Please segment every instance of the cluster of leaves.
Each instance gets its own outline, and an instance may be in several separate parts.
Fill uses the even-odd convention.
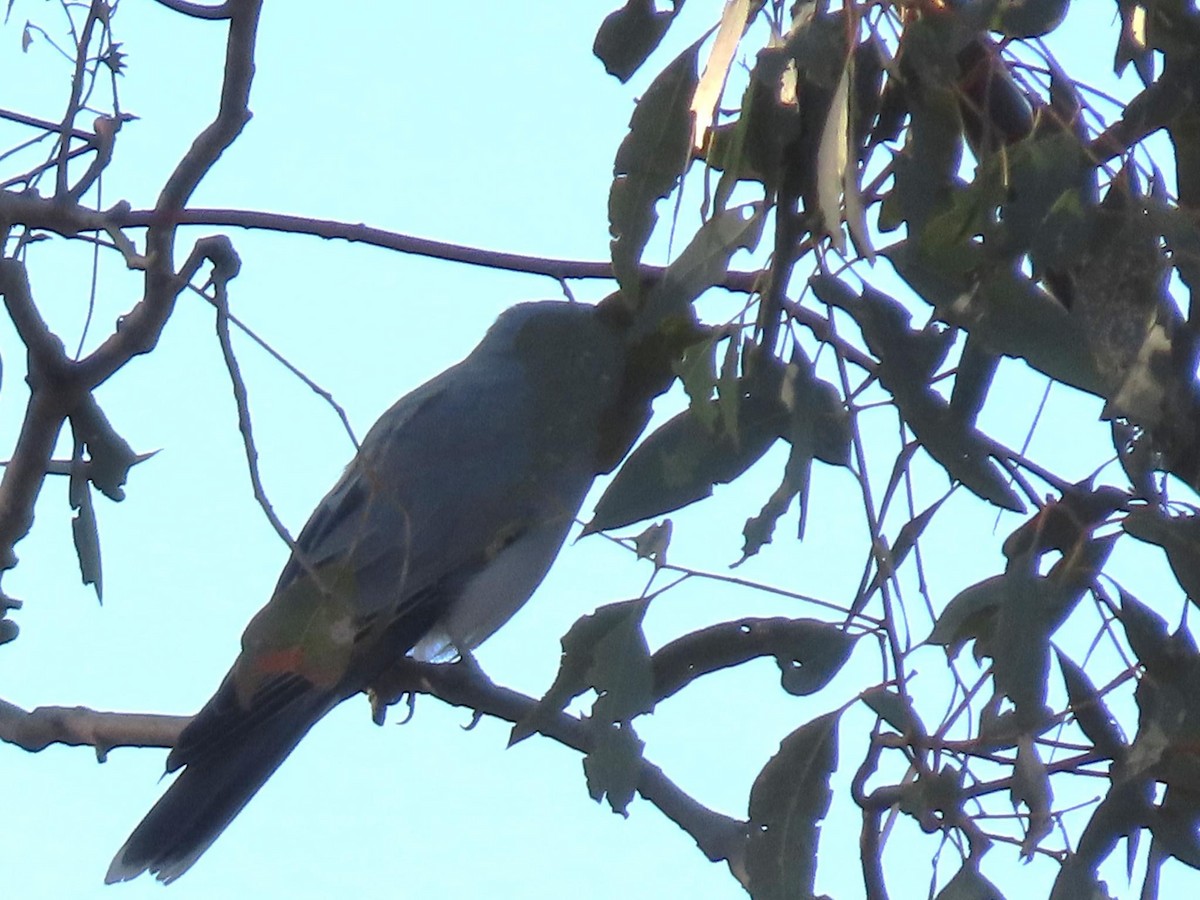
[[[843,622],[802,621],[837,651],[814,658],[813,644],[793,633],[775,656],[818,675],[802,692],[822,691],[864,630],[878,634],[887,679],[796,730],[763,771],[750,797],[745,858],[732,868],[754,897],[813,896],[820,821],[828,811],[840,713],[860,699],[879,716],[876,729],[863,737],[854,797],[864,817],[862,873],[869,897],[885,897],[882,817],[895,809],[959,847],[961,866],[937,891],[940,899],[1002,896],[979,866],[997,840],[1061,862],[1052,897],[1108,897],[1097,868],[1125,837],[1131,869],[1141,833],[1152,835],[1142,896],[1154,896],[1165,859],[1200,868],[1200,762],[1195,735],[1197,647],[1185,625],[1170,634],[1166,621],[1103,572],[1115,544],[1137,540],[1159,546],[1189,600],[1200,602],[1200,508],[1166,497],[1200,488],[1200,394],[1196,391],[1200,165],[1200,15],[1183,0],[1116,0],[1113,39],[1117,75],[1132,64],[1142,88],[1108,118],[1087,100],[1099,94],[1065,73],[1040,40],[1063,23],[1069,0],[728,2],[715,27],[662,69],[641,98],[616,158],[610,204],[613,267],[623,299],[652,331],[716,283],[750,294],[749,321],[726,324],[690,346],[676,368],[691,405],[642,441],[602,497],[589,531],[621,527],[678,510],[742,474],[781,439],[791,445],[779,487],[745,526],[745,556],[758,553],[797,498],[802,532],[813,461],[846,468],[858,479],[874,545],[858,596],[845,598]],[[600,610],[565,638],[563,671],[542,706],[556,710],[591,687],[599,694],[592,717],[622,751],[588,768],[589,788],[621,809],[634,789],[618,775],[641,750],[631,723],[661,699],[640,627],[645,600]],[[1099,397],[1113,434],[1113,485],[1058,475],[983,433],[977,422],[1003,359],[1018,360],[1056,384]],[[1004,570],[943,602],[927,596],[930,622],[911,621],[888,597],[902,585],[902,567],[947,495],[919,511],[912,503],[917,458],[944,470],[947,486],[1027,519],[1004,542]],[[649,59],[683,6],[631,0],[604,21],[593,48],[609,72],[624,82]],[[704,182],[705,220],[677,261],[648,281],[640,260],[657,222],[656,205],[693,180]],[[925,726],[910,682],[914,634],[947,651],[955,697],[936,729]],[[905,436],[878,506],[864,460],[882,451],[859,430],[866,392],[885,396]],[[1051,641],[1068,619],[1124,660],[1104,687]],[[1106,777],[1109,790],[1080,829],[1067,827],[1050,781],[1081,775]],[[762,231],[770,235],[769,262],[748,281],[727,268],[734,251],[756,247]],[[1106,697],[1133,681],[1137,721],[1122,729]],[[987,815],[989,798],[1007,798],[1020,813],[1015,837]],[[963,682],[951,660],[966,644],[984,666],[975,684]],[[1175,159],[1174,179],[1162,176],[1142,142],[1160,130],[1167,136],[1155,154]],[[901,299],[883,291],[888,266],[911,290]],[[885,750],[903,775],[891,784],[880,765]],[[835,365],[821,370],[805,346],[833,355]],[[1073,614],[1089,605],[1098,629]],[[883,523],[903,519],[889,539]],[[1047,840],[1058,824],[1064,843]]]

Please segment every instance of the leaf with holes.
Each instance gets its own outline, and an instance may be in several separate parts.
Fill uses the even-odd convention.
[[[787,900],[813,897],[821,819],[828,813],[831,798],[830,779],[837,766],[837,728],[839,713],[833,712],[820,717],[797,729],[782,741],[779,750],[760,772],[751,790],[749,806],[749,837],[746,847],[746,865],[749,893],[754,900]]]

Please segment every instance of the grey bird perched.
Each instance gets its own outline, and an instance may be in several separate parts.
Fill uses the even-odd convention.
[[[193,865],[317,721],[340,702],[369,687],[380,674],[407,654],[425,660],[475,648],[514,614],[540,583],[557,554],[596,474],[613,465],[645,421],[640,410],[631,418],[621,411],[626,352],[620,333],[597,307],[549,301],[519,305],[505,311],[467,358],[402,398],[374,424],[353,461],[307,522],[269,602],[251,621],[242,638],[242,652],[213,697],[184,730],[167,760],[167,771],[183,770],[117,853],[105,878],[111,884],[149,871],[168,883]]]

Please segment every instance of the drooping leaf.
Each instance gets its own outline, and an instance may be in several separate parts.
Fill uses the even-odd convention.
[[[1125,532],[1140,540],[1161,547],[1165,553],[1175,578],[1193,603],[1200,604],[1200,515],[1194,512],[1188,515],[1166,516],[1153,506],[1143,506],[1130,511],[1121,524]]]
[[[972,335],[968,335],[955,375],[950,401],[950,411],[967,427],[974,427],[986,399],[999,363],[999,358],[991,349],[984,346],[981,339]]]
[[[842,282],[828,275],[818,275],[809,282],[819,299],[846,311],[855,319],[871,352],[880,361],[877,372],[881,385],[892,395],[901,416],[930,455],[956,480],[982,498],[1004,509],[1024,512],[1024,505],[990,458],[991,452],[982,435],[972,428],[967,428],[952,415],[948,403],[929,386],[932,374],[948,352],[953,336],[930,328],[915,332],[909,327],[910,315],[898,301],[868,286],[859,297]]]
[[[1065,17],[1071,0],[999,0],[991,25],[992,29],[1014,39],[1026,39],[1044,36],[1058,27]]]
[[[743,415],[741,433],[731,436],[705,425],[699,415],[688,409],[671,419],[644,440],[627,459],[597,503],[594,515],[585,528],[586,533],[625,527],[636,522],[662,516],[711,495],[714,485],[728,483],[738,477],[764,454],[779,437],[779,425],[773,421],[754,421]]]
[[[705,291],[722,281],[727,273],[731,259],[737,251],[755,247],[761,235],[764,217],[762,208],[755,203],[728,209],[712,217],[700,227],[688,245],[670,265],[646,297],[631,337],[636,339],[657,329],[662,321],[672,316],[687,315],[689,305]]]
[[[877,568],[876,574],[859,599],[852,606],[852,612],[859,612],[871,597],[894,573],[903,562],[923,533],[926,527],[948,496],[947,495],[932,504],[902,526],[890,548],[889,558],[886,564]]]
[[[830,238],[833,248],[843,255],[846,249],[845,237],[842,231],[842,199],[847,167],[850,156],[849,109],[851,67],[847,61],[832,96],[817,150],[816,191],[824,234]]]
[[[1031,859],[1040,842],[1053,828],[1050,811],[1053,795],[1047,770],[1040,758],[1031,737],[1024,734],[1018,741],[1017,759],[1014,766],[1010,796],[1014,809],[1023,803],[1029,812],[1025,824],[1025,836],[1021,846],[1021,854],[1027,860]]]
[[[689,105],[697,80],[696,69],[700,40],[688,48],[657,76],[637,105],[631,118],[630,131],[619,146],[614,164],[614,178],[609,197],[609,214],[613,270],[622,291],[627,297],[636,298],[640,293],[639,264],[642,252],[657,220],[655,203],[669,194],[687,167],[690,155],[691,117]]]
[[[755,554],[772,539],[775,525],[796,497],[800,497],[800,516],[798,536],[803,537],[807,491],[812,461],[818,459],[832,465],[848,465],[850,442],[848,416],[835,386],[816,377],[814,366],[797,344],[791,360],[781,373],[769,372],[770,377],[780,374],[779,395],[786,413],[787,423],[782,435],[791,446],[781,482],[764,505],[760,513],[747,521],[743,531],[745,540],[741,562]],[[759,393],[770,393],[769,387]]]
[[[94,586],[98,600],[103,600],[101,554],[97,523],[89,484],[84,474],[84,463],[78,453],[82,448],[78,446],[76,455],[72,462],[69,483],[69,504],[76,512],[71,521],[73,539],[83,584]]]
[[[881,251],[910,286],[935,307],[940,318],[977,336],[995,353],[1023,359],[1032,367],[1058,381],[1099,396],[1104,395],[1104,382],[1089,351],[1080,327],[1060,304],[1014,268],[1001,268],[988,271],[987,278],[980,280],[965,274],[956,277],[922,259],[921,250],[910,242],[901,241]],[[982,250],[971,245],[963,245],[955,252],[968,261],[973,252],[978,257],[971,267],[983,266]]]
[[[1006,900],[997,887],[979,872],[977,866],[968,861],[962,867],[938,893],[935,900]]]
[[[589,795],[598,803],[606,798],[612,811],[623,816],[627,816],[627,808],[634,796],[639,780],[644,742],[640,740],[629,722],[615,723],[602,723],[595,728],[592,747],[582,761]]]
[[[72,428],[78,439],[83,443],[86,454],[86,478],[109,499],[119,503],[125,496],[123,488],[130,470],[136,465],[154,456],[157,451],[145,454],[137,454],[128,443],[115,431],[98,405],[92,400],[81,413],[72,417]]]
[[[994,631],[996,611],[1006,602],[1010,586],[1003,575],[987,578],[962,590],[952,598],[938,617],[927,643],[946,647],[949,654],[956,655],[968,640],[990,637]]]
[[[749,837],[746,854],[749,893],[754,900],[793,900],[813,897],[820,823],[828,811],[831,798],[830,779],[837,766],[837,731],[838,713],[830,713],[800,727],[781,742],[779,752],[764,766],[751,791],[749,809]]]
[[[509,741],[510,746],[524,739],[537,730],[544,716],[560,712],[574,699],[589,690],[595,690],[599,697],[593,707],[592,719],[599,728],[615,722],[624,722],[653,709],[653,676],[649,650],[641,625],[648,603],[645,598],[610,604],[580,618],[562,639],[563,650],[559,670],[551,687],[529,714],[513,726]]]
[[[896,690],[880,686],[867,691],[859,698],[882,719],[894,728],[902,735],[925,736],[927,732],[908,697]]]
[[[692,147],[696,150],[703,149],[714,120],[717,107],[750,11],[750,0],[730,0],[725,5],[709,57],[697,85],[691,104],[693,119]]]
[[[1178,784],[1168,784],[1152,825],[1153,837],[1158,849],[1177,860],[1195,869],[1200,869],[1200,806],[1195,789]]]
[[[654,692],[659,699],[671,696],[700,676],[742,664],[757,658],[770,657],[787,670],[784,675],[793,685],[805,688],[804,693],[814,693],[828,683],[844,663],[856,640],[836,625],[809,618],[748,618],[722,623],[698,630],[667,644],[654,654],[655,682]]]
[[[708,428],[715,427],[717,411],[714,405],[710,403],[717,380],[715,358],[716,346],[722,335],[714,334],[709,338],[692,345],[684,350],[682,357],[674,363],[673,368],[690,400],[689,406]]]
[[[1097,751],[1104,756],[1115,759],[1122,757],[1126,748],[1124,735],[1093,683],[1082,668],[1056,649],[1057,658],[1063,675],[1072,714],[1083,733],[1092,741]]]
[[[1167,623],[1163,618],[1124,589],[1120,589],[1120,607],[1119,618],[1131,648],[1140,663],[1152,674],[1166,674],[1171,668],[1175,654],[1172,637],[1167,634]]]
[[[911,117],[904,147],[894,160],[894,186],[885,194],[880,213],[879,227],[885,231],[893,230],[902,223],[908,223],[910,234],[920,233],[930,218],[943,208],[948,201],[959,170],[962,154],[962,141],[960,119],[955,91],[951,84],[957,73],[957,67],[950,56],[951,73],[939,75],[934,53],[919,52],[903,54],[904,60],[928,63],[932,77],[908,82],[904,90],[904,100]],[[929,16],[906,31],[906,41],[914,41],[927,31]],[[928,44],[931,51],[944,52],[940,39],[932,37]],[[920,91],[912,89],[918,84],[923,85]]]
[[[1011,147],[1005,155],[988,161],[991,166],[1002,172],[1007,189],[1000,205],[1001,229],[998,241],[1000,255],[1011,260],[1037,244],[1039,268],[1053,267],[1061,269],[1068,267],[1074,260],[1067,254],[1077,247],[1083,236],[1082,232],[1063,227],[1072,224],[1071,219],[1060,215],[1051,220],[1050,215],[1062,199],[1067,205],[1094,206],[1096,199],[1096,168],[1081,140],[1065,126],[1039,130]]]
[[[668,518],[659,523],[652,524],[634,538],[636,558],[641,559],[651,559],[655,566],[656,570],[661,568],[667,564],[667,556],[673,528],[672,520]]]
[[[624,83],[631,77],[659,44],[682,7],[684,0],[673,2],[671,10],[657,11],[654,0],[628,0],[624,7],[609,14],[599,28],[593,46],[593,53],[604,65],[607,72]]]
[[[856,636],[848,634],[844,629],[825,623],[813,622],[810,629],[796,634],[794,642],[776,655],[776,662],[781,671],[781,686],[789,693],[796,696],[805,696],[818,692],[832,680],[848,660],[857,640]]]

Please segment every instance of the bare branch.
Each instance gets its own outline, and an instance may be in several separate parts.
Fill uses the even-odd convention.
[[[154,0],[160,5],[178,13],[197,19],[214,20],[229,19],[232,15],[233,0],[227,0],[216,6],[210,7],[184,0]]]
[[[235,275],[240,264],[228,239],[223,237],[205,239],[197,243],[197,251],[203,245],[212,247],[207,254],[214,263],[213,283],[215,296],[213,302],[217,312],[216,329],[225,365],[231,380],[237,410],[239,430],[242,436],[245,455],[254,495],[264,514],[280,538],[288,545],[295,557],[303,563],[302,555],[291,534],[276,513],[265,492],[258,465],[258,454],[254,439],[246,387],[230,340],[227,283]]]
[[[378,679],[372,690],[373,703],[389,705],[414,692],[431,694],[444,702],[513,723],[525,720],[537,705],[536,700],[513,690],[495,685],[474,663],[432,664],[405,659]],[[666,777],[659,767],[642,759],[638,793],[694,838],[700,849],[710,861],[729,861],[732,866],[741,862],[747,837],[747,824],[709,809],[696,801]],[[591,751],[593,735],[587,724],[579,718],[562,713],[539,715],[536,730],[545,736],[583,753]]]
[[[61,377],[72,367],[60,341],[50,332],[33,303],[24,266],[15,259],[0,259],[0,291],[4,294],[5,304],[22,340],[28,347],[30,396],[20,434],[13,455],[0,482],[0,573],[16,564],[15,544],[28,533],[33,521],[33,507],[40,490],[58,435],[73,400]]]
[[[339,418],[355,450],[359,449],[360,444],[344,408],[333,396],[331,392],[322,387],[288,359],[268,342],[231,312],[226,304],[222,314],[231,323],[290,373],[301,381],[331,407]],[[194,291],[211,304],[217,306],[217,300],[192,287]]]
[[[58,130],[60,134],[59,141],[55,197],[77,199],[83,194],[68,190],[68,155],[70,151],[71,134],[74,129],[74,121],[81,108],[85,73],[88,57],[87,51],[91,41],[93,30],[102,13],[108,11],[102,0],[92,0],[81,34],[76,45],[74,63],[75,67],[68,106]]]
[[[121,322],[117,330],[95,351],[81,362],[82,377],[90,386],[103,382],[134,356],[153,349],[187,279],[180,279],[172,269],[176,224],[167,224],[174,213],[183,207],[197,186],[224,151],[238,136],[251,115],[248,106],[250,89],[255,69],[254,52],[261,0],[240,0],[230,7],[224,78],[219,109],[214,119],[199,135],[177,165],[161,192],[155,209],[164,224],[154,224],[149,229],[146,240],[147,268],[143,298]]]
[[[108,751],[116,747],[172,747],[191,717],[151,714],[134,714],[96,711],[83,707],[39,707],[30,711],[0,699],[0,739],[30,752],[38,752],[54,744],[93,747],[102,762]]]

